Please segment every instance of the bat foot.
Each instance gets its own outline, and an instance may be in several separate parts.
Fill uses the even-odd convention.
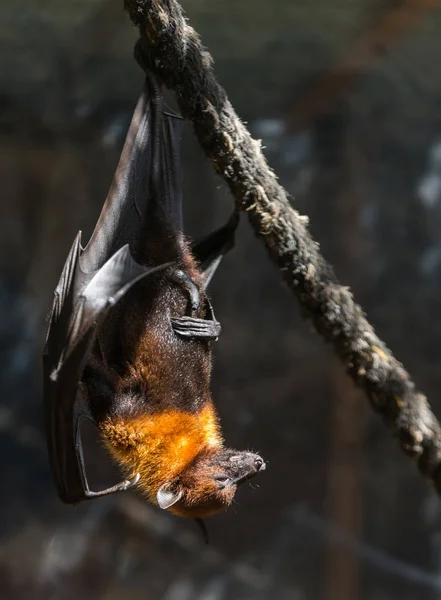
[[[171,324],[175,333],[185,338],[212,340],[213,341],[217,341],[221,328],[220,324],[216,321],[196,318],[184,316],[182,317],[171,319]]]

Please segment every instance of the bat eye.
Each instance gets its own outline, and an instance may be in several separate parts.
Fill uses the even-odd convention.
[[[224,476],[220,476],[215,478],[216,483],[218,484],[220,488],[223,488],[227,486],[230,482],[230,478]]]

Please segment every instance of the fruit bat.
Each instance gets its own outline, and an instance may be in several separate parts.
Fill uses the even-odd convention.
[[[145,87],[136,107],[112,184],[91,239],[83,249],[80,231],[72,245],[56,288],[43,357],[47,446],[53,475],[60,499],[71,504],[135,487],[151,502],[178,515],[199,519],[228,507],[239,484],[265,468],[265,463],[258,454],[224,447],[220,426],[209,390],[212,346],[220,332],[206,289],[223,256],[233,245],[238,216],[234,213],[225,226],[192,245],[182,233],[182,203],[179,150],[182,119],[165,106],[159,83],[146,71]],[[80,425],[85,418],[94,423],[109,453],[123,471],[125,480],[107,489],[91,491],[87,480]]]

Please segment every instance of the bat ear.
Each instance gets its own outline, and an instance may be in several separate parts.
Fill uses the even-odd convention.
[[[160,508],[164,510],[170,507],[180,500],[183,495],[183,491],[178,488],[174,491],[170,490],[168,483],[164,483],[159,489],[157,493],[157,501]]]

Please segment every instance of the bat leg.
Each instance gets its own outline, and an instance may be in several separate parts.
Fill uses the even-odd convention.
[[[144,50],[144,46],[142,38],[139,38],[135,44],[134,51],[134,57],[136,61],[141,68],[148,77],[152,79],[152,67],[148,58],[150,54],[148,50]]]
[[[197,286],[194,282],[189,276],[189,275],[180,269],[178,269],[171,276],[174,281],[184,287],[186,291],[188,291],[190,297],[191,315],[193,317],[195,317],[200,307],[200,296],[199,291]]]
[[[75,428],[75,446],[79,469],[81,479],[85,498],[91,499],[108,495],[118,492],[127,490],[136,485],[140,477],[139,472],[132,480],[125,480],[115,485],[103,490],[97,492],[90,490],[87,478],[83,452],[80,427],[81,419],[87,419],[94,423],[94,421],[88,409],[84,403],[82,406],[77,409]]]
[[[217,340],[221,329],[220,323],[216,321],[211,305],[207,297],[205,300],[206,313],[204,318],[197,318],[201,303],[199,291],[197,286],[187,273],[179,269],[172,274],[172,279],[184,288],[189,293],[190,299],[191,314],[181,317],[170,319],[171,325],[176,334],[182,337],[187,338],[211,340]]]
[[[193,254],[199,263],[203,278],[203,289],[206,289],[218,267],[223,257],[234,245],[235,232],[239,222],[239,213],[235,210],[226,225],[210,234],[193,245],[192,250]]]

